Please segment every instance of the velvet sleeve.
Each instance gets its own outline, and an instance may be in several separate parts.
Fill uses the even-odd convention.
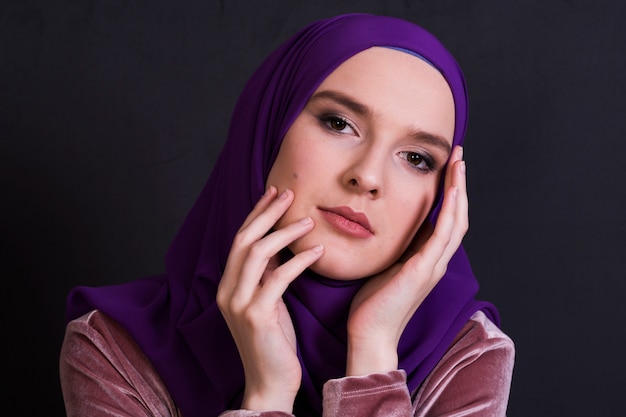
[[[60,356],[60,376],[67,417],[109,417],[113,416],[140,417],[182,417],[180,413],[159,375],[129,334],[113,320],[99,311],[95,310],[68,323]],[[246,410],[233,410],[222,413],[220,417],[287,417],[292,415],[278,411],[256,412]]]
[[[143,416],[166,417],[180,416],[179,412],[156,371],[135,343],[119,325],[98,311],[94,311],[68,323],[60,357],[60,378],[66,411],[68,417],[81,416],[99,417],[112,416],[138,417]]]
[[[324,387],[324,417],[355,417],[359,416],[376,417],[451,417],[455,416],[490,417],[498,417],[506,415],[514,358],[514,343],[480,312],[475,314],[459,334],[450,349],[416,392],[411,396],[406,385],[406,374],[402,370],[381,374],[375,374],[358,377],[347,377],[328,381]]]
[[[221,413],[219,417],[293,417],[293,414],[291,414],[279,411],[253,411],[241,409],[239,410],[229,410]]]
[[[513,365],[514,350],[512,341],[481,313],[477,313],[459,334],[451,347],[421,387],[411,397],[406,384],[406,374],[402,370],[359,377],[347,377],[328,381],[323,388],[323,417],[376,416],[395,417],[476,416],[505,416]],[[68,324],[60,358],[60,375],[67,416],[181,416],[158,374],[129,335],[116,323],[98,311],[94,311]],[[292,415],[276,411],[256,412],[245,410],[232,410],[223,412],[221,417],[286,417]]]

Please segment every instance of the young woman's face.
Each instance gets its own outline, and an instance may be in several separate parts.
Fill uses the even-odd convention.
[[[374,47],[360,53],[347,60],[325,79],[287,132],[267,181],[267,185],[274,185],[281,191],[288,188],[294,191],[295,201],[277,224],[277,229],[309,215],[315,221],[313,231],[288,246],[295,253],[322,243],[325,248],[324,256],[310,268],[323,276],[345,280],[366,277],[386,269],[402,255],[432,207],[441,175],[450,153],[454,127],[454,104],[450,88],[440,73],[426,62],[406,53],[386,48]]]

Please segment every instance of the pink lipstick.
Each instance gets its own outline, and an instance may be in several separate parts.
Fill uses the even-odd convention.
[[[341,206],[343,207],[323,208],[319,208],[325,220],[329,222],[335,229],[350,236],[362,239],[369,238],[374,234],[372,230],[367,217],[364,213],[356,212],[349,207]]]

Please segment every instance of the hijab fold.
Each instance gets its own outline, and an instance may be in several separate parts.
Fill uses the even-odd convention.
[[[265,189],[265,182],[286,132],[321,82],[346,59],[375,45],[405,50],[423,58],[440,71],[448,83],[454,98],[456,119],[453,146],[463,143],[467,121],[467,97],[464,79],[458,65],[443,45],[428,32],[412,23],[397,18],[359,14],[350,14],[317,21],[307,26],[269,55],[247,83],[234,110],[226,142],[206,184],[171,245],[166,257],[164,274],[114,286],[95,288],[77,287],[68,296],[67,319],[72,320],[93,309],[99,309],[121,324],[132,336],[159,373],[184,417],[216,416],[225,410],[239,408],[244,388],[244,374],[235,344],[215,302],[217,286],[223,272],[234,235]],[[340,377],[346,372],[346,325],[350,302],[365,280],[339,282],[305,271],[287,290],[284,297],[297,333],[299,358],[303,368],[303,380],[294,413],[299,416],[321,416],[321,387],[328,379]],[[478,287],[464,250],[460,248],[451,260],[447,272],[410,320],[401,338],[398,351],[400,368],[407,371],[409,390],[415,390],[433,369],[462,327],[476,310],[482,310],[498,325],[497,311],[490,304],[474,300]],[[441,201],[441,191],[428,219],[435,224]]]

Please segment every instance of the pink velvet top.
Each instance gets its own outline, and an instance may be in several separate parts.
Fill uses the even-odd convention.
[[[380,416],[390,417],[479,416],[489,417],[505,416],[514,362],[514,346],[512,341],[480,311],[475,313],[459,333],[447,352],[421,386],[413,394],[408,391],[405,372],[401,370],[358,377],[346,377],[327,381],[323,388],[323,417]],[[182,416],[158,374],[127,332],[107,316],[96,310],[70,322],[67,327],[60,358],[60,375],[67,416]],[[292,415],[277,411],[256,412],[245,410],[233,410],[222,413],[221,417],[275,417]]]

